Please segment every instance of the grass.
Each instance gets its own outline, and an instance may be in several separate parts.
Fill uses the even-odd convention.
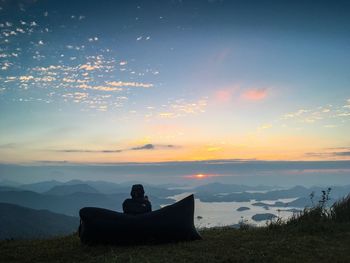
[[[200,230],[203,240],[199,241],[160,245],[149,245],[129,247],[105,246],[90,247],[81,244],[79,238],[75,235],[46,240],[32,240],[4,241],[0,242],[0,262],[82,262],[86,263],[99,262],[187,262],[350,262],[350,196],[334,204],[330,209],[326,207],[325,202],[319,204],[312,208],[305,209],[303,213],[286,222],[279,221],[260,228],[246,227],[240,229],[226,228],[206,229]]]
[[[0,262],[83,262],[87,263],[94,262],[220,262],[339,262],[350,262],[350,223],[334,223],[322,228],[317,232],[310,232],[296,231],[292,228],[286,227],[270,229],[266,227],[262,228],[252,228],[244,230],[225,228],[202,230],[203,240],[190,242],[152,246],[119,247],[111,246],[100,246],[92,247],[81,245],[78,236],[74,235],[47,240],[15,241],[0,241]]]

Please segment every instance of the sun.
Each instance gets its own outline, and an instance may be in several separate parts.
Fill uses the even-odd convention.
[[[198,180],[210,178],[211,177],[215,175],[200,173],[196,174],[194,174],[183,176],[186,178],[190,179],[194,179]]]

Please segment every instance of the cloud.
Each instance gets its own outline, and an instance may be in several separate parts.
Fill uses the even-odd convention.
[[[102,91],[121,91],[122,89],[120,88],[104,86],[93,86],[85,84],[80,84],[82,85],[77,86],[77,88],[84,89],[88,89]]]
[[[87,40],[90,42],[98,41],[98,37],[92,37]]]
[[[61,161],[47,160],[39,160],[34,162],[39,163],[50,165],[59,165],[64,164],[68,164],[71,163],[65,160]]]
[[[174,145],[169,144],[165,145],[161,144],[154,145],[156,144],[147,144],[139,146],[125,149],[107,149],[101,150],[81,149],[65,149],[53,150],[54,152],[71,153],[119,153],[127,151],[149,150],[159,149],[163,149],[176,148],[176,146]]]
[[[337,147],[333,148],[328,148],[323,152],[312,152],[306,153],[307,156],[316,157],[326,157],[324,158],[331,157],[350,157],[350,147]]]
[[[229,85],[231,86],[224,87],[217,89],[216,90],[214,94],[214,101],[220,105],[230,103],[238,99],[242,99],[252,101],[257,101],[265,99],[268,95],[269,88],[263,88],[241,87],[240,85],[236,84],[234,85]]]
[[[286,114],[281,118],[286,119],[290,119],[295,118],[301,116],[306,113],[310,111],[305,109],[304,109],[300,109],[295,112]]]
[[[73,153],[119,153],[123,151],[124,150],[96,150],[80,149],[63,149],[61,150],[53,150],[56,152]]]
[[[328,157],[332,156],[332,153],[326,152],[309,152],[304,154],[307,156],[312,157]]]
[[[26,76],[25,74],[24,76],[20,76],[19,78],[20,82],[27,82],[34,79],[34,77],[30,75]]]
[[[152,144],[145,144],[145,145],[137,147],[131,148],[131,150],[151,150],[155,149],[155,146]]]
[[[215,152],[222,151],[223,148],[221,147],[209,146],[211,147],[207,147],[206,150],[209,152]]]
[[[346,102],[340,105],[334,105],[328,104],[323,106],[319,106],[314,108],[308,109],[303,108],[296,111],[285,114],[281,117],[281,120],[285,120],[298,122],[303,123],[308,123],[312,124],[321,121],[327,121],[328,123],[323,125],[324,128],[334,128],[348,121],[350,114],[350,104],[349,99]]]
[[[111,81],[113,82],[106,82],[106,84],[107,84],[114,87],[136,87],[149,88],[153,87],[153,84],[147,83],[131,82],[115,81]]]
[[[264,124],[258,127],[258,129],[259,131],[269,129],[273,127],[272,124]]]
[[[332,148],[327,148],[327,150],[349,150],[350,152],[350,147],[330,147]]]
[[[206,109],[207,105],[207,98],[203,98],[196,101],[190,101],[192,102],[187,101],[184,99],[179,99],[174,101],[170,101],[168,104],[164,104],[164,111],[163,111],[156,114],[161,118],[174,118],[181,117],[189,115],[194,115],[202,113],[204,113]]]
[[[137,147],[132,148],[129,150],[146,150],[163,149],[172,148],[176,148],[177,146],[169,144],[164,145],[162,144],[145,144],[145,145]]]
[[[336,156],[350,156],[350,151],[346,151],[342,152],[334,152],[333,154]]]
[[[44,102],[49,103],[62,102],[79,104],[83,111],[119,111],[128,99],[129,88],[151,88],[155,85],[152,80],[145,82],[144,77],[160,73],[148,63],[144,69],[140,68],[136,70],[126,69],[123,75],[126,81],[118,77],[117,71],[129,65],[127,58],[116,59],[113,49],[106,48],[100,49],[93,55],[87,52],[88,48],[99,40],[99,36],[90,35],[82,38],[80,43],[70,43],[68,38],[66,43],[57,48],[57,52],[47,55],[45,47],[47,43],[46,33],[54,31],[49,25],[44,27],[36,22],[19,20],[0,23],[1,35],[5,37],[4,42],[5,47],[0,53],[0,71],[6,71],[19,67],[25,55],[41,61],[43,66],[35,66],[27,68],[26,74],[11,73],[16,75],[0,78],[0,93],[4,90],[1,86],[5,86],[10,81],[13,88],[6,90],[14,94],[14,101],[36,102],[40,103]],[[9,48],[16,42],[21,43],[23,39],[30,38],[29,44],[33,46],[27,49],[19,48]],[[90,95],[79,99],[68,94],[79,90]],[[76,14],[71,17],[79,20],[84,19],[83,15]],[[42,10],[43,17],[51,15],[50,11]],[[25,98],[21,97],[22,93],[15,91],[17,89],[26,91]],[[50,64],[53,60],[55,64]]]
[[[84,64],[85,65],[81,65],[80,68],[80,69],[84,69],[85,70],[90,71],[98,69],[102,68],[101,67],[100,65],[96,65]]]
[[[159,113],[159,116],[162,118],[171,118],[175,117],[175,114],[170,112],[163,112]]]
[[[233,95],[235,91],[235,89],[221,89],[215,92],[215,100],[220,103],[226,103],[231,101],[233,97]]]
[[[5,143],[7,144],[2,144],[0,145],[0,149],[11,149],[16,147],[16,144],[14,143]]]
[[[261,88],[257,89],[253,88],[247,90],[242,93],[242,97],[247,100],[256,101],[262,100],[266,98],[268,94],[268,89],[266,88]]]

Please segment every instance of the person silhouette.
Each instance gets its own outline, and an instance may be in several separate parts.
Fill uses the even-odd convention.
[[[132,198],[130,198],[126,199],[123,203],[123,212],[127,214],[131,214],[134,215],[146,213],[151,212],[152,210],[151,202],[149,201],[147,196],[143,195],[145,194],[143,186],[140,184],[136,184],[132,186],[131,192],[130,194]]]

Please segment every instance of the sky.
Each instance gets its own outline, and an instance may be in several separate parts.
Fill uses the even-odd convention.
[[[224,0],[194,1],[118,1],[94,0],[88,1],[0,0],[0,162],[4,164],[37,164],[64,163],[85,164],[184,162],[211,160],[282,161],[331,161],[350,160],[350,4],[346,1],[231,1]]]

